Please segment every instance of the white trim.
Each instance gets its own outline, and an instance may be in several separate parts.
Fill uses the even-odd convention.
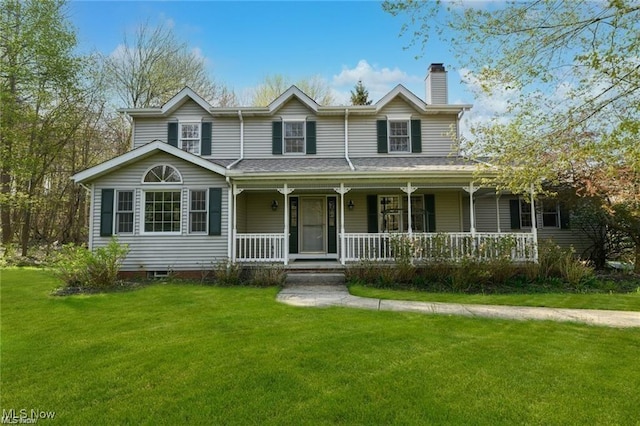
[[[306,106],[314,112],[318,112],[319,105],[310,97],[294,85],[293,85],[268,105],[268,109],[269,113],[274,113],[281,107],[289,100],[293,97],[297,98]]]
[[[174,166],[170,164],[164,163],[156,163],[147,169],[142,175],[140,183],[144,185],[178,185],[183,184],[183,179],[181,174],[179,170]],[[146,182],[144,180],[149,172],[154,168],[160,166],[167,166],[172,168],[176,172],[180,179],[180,182],[169,182],[165,181],[157,182]]]
[[[399,95],[405,99],[408,102],[415,108],[421,111],[424,111],[428,105],[426,103],[402,85],[399,84],[377,102],[375,104],[376,111],[379,111]],[[463,106],[457,106],[459,108]]]
[[[112,227],[113,230],[112,235],[123,235],[125,236],[134,235],[135,229],[136,210],[135,201],[135,188],[118,188],[114,190],[113,222]],[[129,192],[132,194],[132,208],[131,213],[133,214],[132,221],[132,228],[131,232],[119,232],[118,229],[117,216],[118,218],[118,193]],[[128,213],[129,211],[123,212]]]
[[[188,235],[208,235],[209,231],[209,193],[208,188],[187,188],[187,206],[186,210],[187,216],[186,220],[187,228],[186,230]],[[205,206],[204,213],[205,211],[205,231],[191,231],[192,223],[191,224],[192,202],[192,195],[193,191],[204,192],[205,196],[204,200]],[[194,212],[200,213],[204,212],[201,210],[197,210]]]
[[[213,163],[193,154],[189,153],[162,141],[154,141],[98,165],[77,173],[70,177],[77,183],[83,183],[109,173],[115,170],[159,152],[164,152],[222,176],[226,176],[226,168]]]
[[[306,131],[306,120],[290,119],[286,119],[282,118],[282,151],[283,155],[306,155],[307,136]],[[303,151],[301,152],[287,152],[286,147],[286,124],[290,122],[293,123],[302,123],[303,137],[302,135]],[[293,139],[299,139],[297,138],[290,138]]]
[[[172,111],[176,108],[181,105],[186,98],[190,98],[206,111],[209,112],[212,107],[208,102],[189,87],[184,87],[184,88],[164,104],[160,109],[163,114],[167,114]]]
[[[386,122],[387,124],[387,153],[392,155],[399,154],[410,154],[412,151],[411,128],[411,119],[390,119],[388,118]],[[391,122],[396,123],[406,123],[407,127],[407,137],[408,139],[407,150],[391,150]],[[393,137],[398,137],[397,135]]]
[[[166,236],[183,235],[184,216],[183,195],[183,188],[170,187],[158,188],[154,188],[142,189],[141,194],[141,212],[139,220],[140,224],[140,235],[151,235]],[[180,218],[179,231],[162,232],[160,231],[145,231],[146,201],[146,194],[151,192],[178,192],[180,195],[179,199],[180,203]]]
[[[178,122],[178,147],[184,151],[189,152],[195,155],[202,156],[202,118],[198,119],[188,119],[182,120],[181,118]],[[183,147],[182,128],[185,125],[198,125],[198,153],[188,151]],[[188,140],[196,140],[194,139],[185,139]]]

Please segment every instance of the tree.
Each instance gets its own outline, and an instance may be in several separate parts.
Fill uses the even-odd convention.
[[[251,104],[255,106],[267,106],[288,89],[293,84],[291,79],[281,74],[266,75],[263,81],[255,90],[252,95]],[[298,88],[321,105],[330,105],[334,102],[334,98],[326,82],[319,76],[315,76],[310,78],[298,80],[295,84]]]
[[[79,126],[78,116],[72,113],[81,95],[77,87],[79,76],[78,70],[83,68],[81,59],[72,54],[76,43],[74,34],[64,16],[64,5],[62,1],[8,0],[0,3],[0,40],[2,56],[2,70],[0,76],[0,98],[2,102],[2,114],[0,120],[0,150],[2,186],[0,201],[3,245],[11,242],[16,231],[14,221],[20,224],[22,254],[26,255],[27,246],[30,238],[33,213],[40,201],[37,195],[42,189],[46,176]]]
[[[467,153],[492,157],[492,163],[501,170],[497,183],[515,192],[525,191],[533,184],[539,192],[544,192],[543,183],[567,183],[579,189],[581,194],[599,197],[613,222],[636,242],[636,271],[640,272],[640,174],[640,146],[637,142],[640,131],[640,66],[637,61],[640,54],[640,5],[632,1],[612,0],[608,2],[541,0],[533,2],[493,4],[485,8],[468,7],[460,1],[438,2],[385,2],[384,8],[394,15],[407,14],[411,21],[402,28],[414,34],[412,41],[426,47],[432,37],[439,35],[450,43],[462,65],[475,78],[481,94],[489,96],[509,92],[506,113],[471,128],[471,139],[460,141]]]
[[[115,52],[105,59],[105,70],[107,78],[107,84],[111,91],[119,97],[124,106],[135,108],[140,108],[161,105],[187,85],[214,105],[227,106],[235,105],[235,95],[230,90],[214,81],[209,75],[204,58],[186,44],[178,39],[170,28],[160,25],[154,27],[147,21],[137,29],[132,39],[125,33],[122,43]]]
[[[369,94],[368,90],[364,86],[360,79],[354,88],[355,92],[351,90],[351,105],[371,105],[372,101],[368,99]]]

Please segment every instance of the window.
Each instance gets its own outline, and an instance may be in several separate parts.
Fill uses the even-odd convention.
[[[412,232],[425,232],[425,221],[424,196],[411,196],[411,212]],[[403,211],[403,231],[408,233],[408,201],[407,197],[403,197],[403,201],[405,208]]]
[[[531,204],[524,200],[520,200],[520,228],[532,228],[532,217]]]
[[[167,165],[158,165],[151,168],[145,175],[143,179],[143,183],[181,183],[182,181],[181,175],[179,173],[174,167]]]
[[[133,233],[133,221],[134,217],[133,206],[133,191],[117,191],[115,215],[116,221],[116,233],[119,234]]]
[[[181,190],[174,190],[172,191],[146,191],[144,205],[144,232],[152,233],[155,232],[168,232],[179,233],[181,224]]]
[[[206,190],[192,190],[190,193],[189,227],[189,233],[207,233],[207,201]]]
[[[410,146],[409,127],[409,121],[388,121],[389,129],[389,152],[411,152]]]
[[[399,232],[401,228],[401,215],[402,211],[400,207],[400,196],[381,196],[379,199],[379,210],[382,214],[381,232]]]
[[[284,153],[305,153],[305,136],[304,132],[305,126],[305,121],[292,121],[288,122],[284,122]]]
[[[200,154],[200,123],[180,123],[180,146],[182,150],[198,155]]]
[[[544,201],[541,203],[542,211],[542,227],[560,227],[560,214],[559,207],[557,202],[549,201]]]

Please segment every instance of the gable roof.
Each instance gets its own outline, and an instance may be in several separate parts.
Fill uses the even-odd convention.
[[[118,109],[118,112],[124,112],[132,116],[148,116],[169,115],[190,99],[200,106],[204,111],[209,112],[213,107],[207,101],[190,88],[185,86],[183,89],[171,98],[160,107],[142,108],[124,108]]]
[[[295,96],[299,100],[306,106],[313,111],[316,112],[318,111],[319,104],[294,85],[293,85],[268,105],[269,113],[274,113],[288,101]]]
[[[150,156],[158,152],[164,152],[198,166],[211,171],[220,175],[225,176],[226,170],[225,168],[186,151],[179,149],[159,140],[156,140],[131,151],[95,166],[75,174],[70,178],[76,183],[83,183],[92,180]]]
[[[209,111],[212,107],[207,101],[195,92],[189,87],[185,86],[184,88],[173,97],[166,102],[161,108],[162,113],[165,114],[172,112],[185,101],[190,98],[200,106],[206,111]]]
[[[383,97],[375,104],[376,112],[378,112],[385,106],[393,100],[398,96],[402,97],[406,101],[410,104],[417,110],[423,112],[426,108],[427,104],[422,100],[402,85],[399,84]]]

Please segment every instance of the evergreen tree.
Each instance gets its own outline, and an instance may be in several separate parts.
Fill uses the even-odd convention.
[[[368,90],[365,87],[360,79],[354,88],[355,92],[351,90],[351,101],[352,105],[370,105],[373,101],[368,98],[369,94]]]

